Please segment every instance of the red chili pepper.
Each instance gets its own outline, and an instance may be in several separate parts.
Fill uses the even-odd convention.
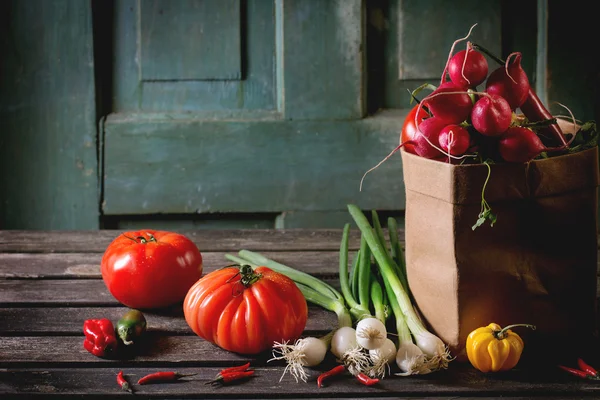
[[[571,374],[581,378],[588,378],[591,376],[584,371],[573,368],[568,367],[561,365],[558,367],[570,373]]]
[[[585,362],[582,358],[578,358],[578,365],[581,370],[594,377],[599,377],[598,371],[590,365]]]
[[[243,365],[226,368],[221,370],[220,373],[221,374],[226,374],[234,372],[239,372],[248,370],[248,369],[250,366],[250,362],[247,363]]]
[[[133,392],[129,384],[123,375],[123,371],[120,371],[117,375],[116,379],[118,383],[122,390],[129,391],[127,392],[133,393]]]
[[[330,378],[330,377],[342,374],[346,369],[344,365],[340,364],[330,370],[323,373],[318,376],[317,381],[317,385],[320,389],[323,386],[324,380]]]
[[[118,344],[113,323],[108,319],[105,318],[101,319],[89,319],[83,322],[83,330],[85,337],[83,344],[84,348],[92,354],[101,357],[106,357],[116,352]]]
[[[379,380],[378,378],[371,378],[365,374],[364,373],[360,373],[356,375],[356,378],[363,384],[367,386],[371,386],[376,384],[380,381]]]
[[[172,371],[161,371],[159,372],[151,373],[139,379],[137,383],[141,385],[152,383],[169,382],[177,380],[183,377],[192,376],[196,375],[196,373],[188,374],[184,374]]]
[[[254,370],[247,370],[245,371],[236,371],[228,373],[222,373],[216,378],[210,381],[206,382],[206,384],[218,385],[221,384],[226,384],[238,381],[253,376],[255,372]]]

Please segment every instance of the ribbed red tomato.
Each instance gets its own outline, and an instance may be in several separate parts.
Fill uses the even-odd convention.
[[[202,256],[199,250],[193,242],[184,235],[167,231],[145,230],[125,232],[114,239],[106,249],[101,262],[101,271],[104,282],[112,295],[120,302],[128,307],[140,309],[162,308],[174,304],[183,300],[189,288],[201,278],[203,269]]]
[[[308,316],[307,303],[303,295],[293,281],[286,276],[263,266],[257,267],[254,271],[248,266],[231,266],[208,273],[190,288],[184,300],[183,307],[186,322],[197,335],[229,351],[242,354],[257,354],[272,347],[274,342],[293,341],[300,337],[305,327]]]

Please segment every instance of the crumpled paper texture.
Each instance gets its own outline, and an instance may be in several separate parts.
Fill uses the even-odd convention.
[[[406,192],[406,224],[405,229],[407,272],[410,287],[418,309],[428,326],[447,343],[458,360],[466,360],[465,346],[467,335],[474,329],[495,322],[503,326],[518,323],[534,324],[537,328],[533,333],[527,329],[517,330],[533,353],[559,340],[579,340],[596,335],[596,315],[598,246],[597,223],[599,172],[597,147],[577,153],[521,164],[493,164],[484,196],[499,219],[492,228],[488,222],[472,231],[481,207],[481,191],[488,172],[486,165],[456,165],[422,158],[402,151],[403,170]]]

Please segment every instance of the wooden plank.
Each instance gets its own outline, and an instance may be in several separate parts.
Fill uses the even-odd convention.
[[[186,215],[181,217],[161,216],[142,217],[136,216],[123,216],[107,217],[106,220],[116,220],[116,222],[111,222],[111,227],[115,226],[115,229],[126,230],[152,229],[173,231],[182,230],[209,229],[207,230],[228,229],[271,229],[275,227],[275,222],[276,214],[266,214],[262,213],[254,214],[209,214],[192,216]]]
[[[53,364],[59,366],[80,367],[105,364],[110,365],[118,361],[123,365],[140,365],[149,366],[164,365],[191,366],[215,366],[227,364],[238,361],[249,361],[251,357],[236,354],[226,351],[195,335],[173,336],[167,336],[157,333],[149,333],[138,345],[122,355],[121,359],[104,359],[96,357],[85,350],[82,345],[83,332],[80,336],[42,336],[0,337],[0,366],[18,365],[27,366]],[[136,352],[134,357],[128,352]]]
[[[138,395],[166,398],[178,398],[190,396],[205,398],[382,398],[446,398],[562,398],[579,398],[597,395],[600,388],[583,380],[577,380],[554,370],[548,370],[549,376],[542,378],[541,373],[531,374],[519,369],[502,375],[502,379],[480,373],[471,367],[463,365],[426,376],[400,377],[394,376],[385,378],[375,386],[364,386],[347,374],[333,379],[319,389],[316,384],[316,378],[323,368],[310,370],[307,382],[296,382],[288,373],[280,380],[283,368],[279,366],[257,366],[255,376],[248,381],[235,385],[214,387],[205,383],[214,378],[219,371],[217,366],[204,367],[205,363],[201,362],[198,366],[177,365],[177,370],[183,373],[196,373],[196,376],[184,378],[179,382],[171,384],[136,385],[137,380],[143,375],[159,371],[158,367],[148,365],[140,366],[133,363],[124,368],[104,362],[97,362],[98,368],[68,369],[51,366],[28,367],[24,370],[7,369],[0,372],[0,389],[8,393],[70,395],[96,394],[101,395],[125,395],[115,382],[115,376],[122,368]],[[247,359],[239,357],[222,361],[221,365],[236,365]]]
[[[62,306],[69,307],[73,306],[86,307],[101,306],[112,307],[121,305],[110,293],[102,280],[94,279],[78,280],[74,279],[70,280],[0,280],[0,307]],[[325,282],[339,288],[338,279],[322,277]]]
[[[283,81],[284,111],[286,119],[354,119],[363,117],[366,110],[364,92],[365,81],[364,40],[364,0],[332,0],[325,2],[303,1],[281,1],[283,9],[281,13],[283,30],[281,39],[283,55]]]
[[[339,250],[342,232],[341,228],[312,230],[301,229],[279,230],[254,229],[238,230],[219,230],[211,231],[205,230],[179,231],[196,244],[201,252],[219,251],[224,252],[238,251],[244,249],[259,251],[318,251]],[[0,231],[0,253],[14,252],[51,253],[103,253],[111,242],[124,231],[120,230],[74,231]],[[360,239],[360,231],[356,228],[352,228],[350,232],[350,248],[354,249],[358,248]],[[399,230],[400,239],[404,240],[404,230]]]
[[[0,45],[0,68],[2,75],[0,98],[0,119],[3,123],[0,144],[0,229],[98,229],[98,186],[96,144],[94,77],[92,33],[91,2],[72,0],[45,1],[34,0],[25,2],[17,1],[0,1],[0,25],[2,29]]]
[[[280,229],[296,229],[300,228],[305,229],[338,229],[344,226],[344,224],[349,223],[353,226],[354,224],[352,217],[347,211],[290,211],[281,213],[276,219],[275,224],[275,228]],[[390,213],[378,213],[381,222],[383,226],[387,226],[387,219]],[[394,216],[397,220],[398,226],[404,227],[404,216],[402,212],[398,217]]]
[[[0,253],[0,279],[48,279],[67,278],[86,279],[101,279],[100,265],[103,254],[95,253],[44,254],[36,253]],[[283,252],[261,252],[264,256],[289,266],[311,274],[315,276],[332,275],[338,273],[339,250],[334,251],[313,251],[301,252],[297,251]],[[203,270],[205,274],[232,263],[225,258],[225,254],[237,255],[237,251],[230,252],[203,252]]]
[[[395,155],[365,178],[360,191],[360,181],[365,172],[387,156],[398,144],[398,129],[405,114],[390,113],[353,121],[232,121],[226,124],[217,121],[201,120],[175,121],[137,121],[130,118],[108,117],[105,126],[105,170],[103,210],[105,214],[196,213],[211,212],[261,212],[345,210],[348,203],[354,203],[365,209],[403,210],[405,201],[400,154]],[[177,162],[173,161],[171,154],[177,154]],[[240,152],[226,149],[245,149]]]
[[[211,119],[227,119],[233,116],[244,118],[248,111],[276,110],[274,73],[275,67],[273,54],[275,46],[274,32],[274,6],[272,1],[248,0],[242,2],[239,22],[241,26],[240,58],[243,80],[163,81],[142,81],[140,77],[138,43],[139,22],[138,13],[139,0],[122,0],[115,3],[114,22],[112,14],[103,24],[114,24],[114,91],[113,112],[162,112],[185,113],[188,118],[190,113],[198,114]],[[184,45],[196,46],[196,40],[186,39],[174,49],[179,49]],[[228,23],[214,29],[212,34],[230,27]],[[110,7],[110,2],[99,2],[98,7]],[[165,2],[175,7],[179,2]],[[205,2],[208,4],[220,4],[220,2]],[[180,53],[173,59],[180,59]],[[109,36],[104,40],[112,40]]]
[[[140,28],[141,76],[142,80],[241,80],[241,39],[240,0],[223,0],[216,2],[201,0],[182,0],[175,2],[164,0],[147,0],[140,3]]]
[[[41,308],[31,307],[17,308],[0,308],[0,336],[61,336],[81,335],[83,320],[95,318],[107,318],[116,323],[129,308],[123,307],[61,307]],[[185,335],[194,335],[184,319],[183,311],[181,305],[176,305],[167,309],[161,310],[143,310],[146,319],[148,332],[152,334]],[[303,335],[316,335],[326,333],[336,325],[337,317],[334,313],[313,305],[309,305],[309,317]]]

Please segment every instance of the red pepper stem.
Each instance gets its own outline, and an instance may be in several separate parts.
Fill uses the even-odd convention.
[[[133,390],[132,390],[130,385],[123,375],[123,371],[120,371],[117,375],[117,382],[121,388],[123,390],[133,393]]]
[[[527,324],[511,324],[513,325],[509,325],[494,333],[496,338],[499,339],[504,339],[508,330],[513,328],[516,327],[527,327],[535,331],[536,327],[535,325]]]
[[[178,379],[184,377],[194,376],[198,374],[196,373],[194,373],[184,374],[176,372],[175,374],[175,378]]]

